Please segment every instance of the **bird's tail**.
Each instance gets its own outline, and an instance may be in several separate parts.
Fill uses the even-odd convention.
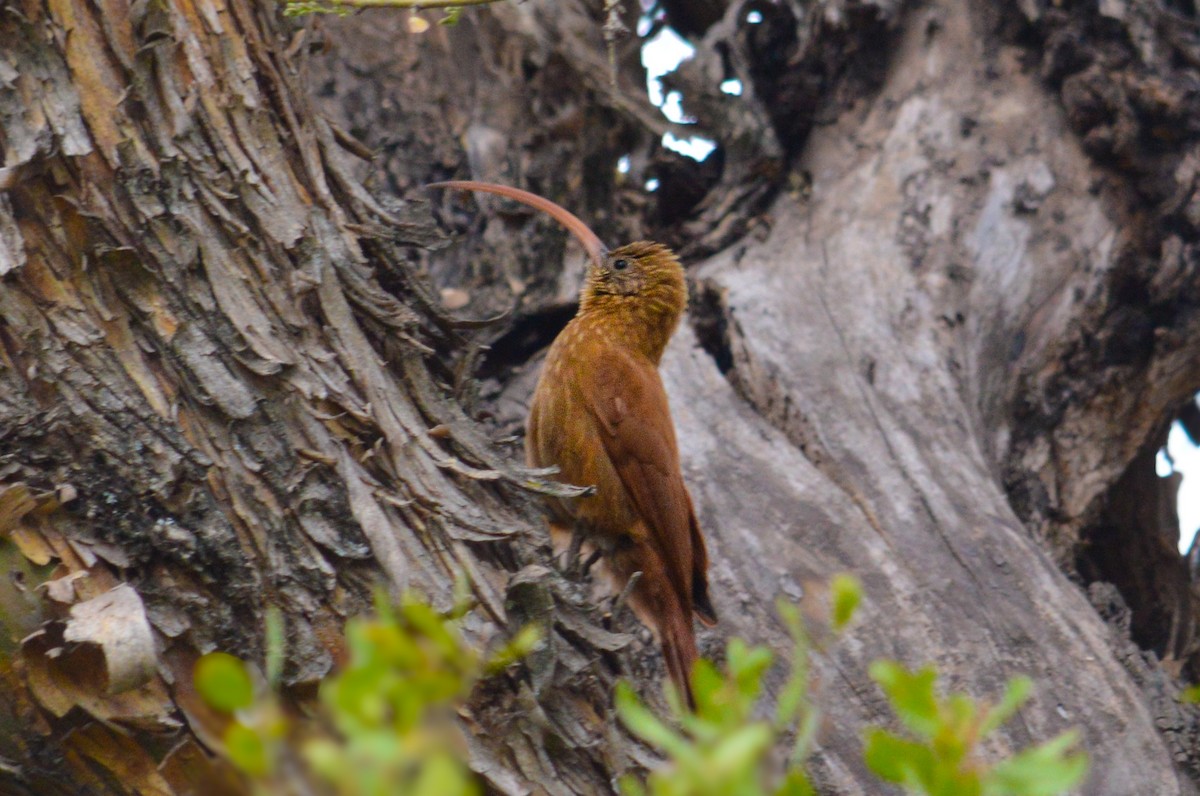
[[[642,622],[655,630],[661,645],[666,669],[671,680],[693,710],[695,705],[691,684],[692,669],[698,657],[691,606],[687,606],[672,584],[661,557],[651,545],[639,544],[634,548],[618,549],[611,560],[612,569],[619,586],[623,588],[635,571],[642,572],[629,597],[629,604]]]
[[[693,610],[702,623],[709,627],[715,626],[718,620],[716,612],[709,595],[707,574],[708,568],[707,548],[689,495],[688,497],[689,523],[689,531],[692,548],[692,596]]]
[[[672,682],[686,700],[689,708],[694,711],[696,707],[694,695],[691,684],[692,671],[698,655],[691,614],[679,607],[675,610],[666,612],[659,622],[659,631],[664,659],[668,673]]]

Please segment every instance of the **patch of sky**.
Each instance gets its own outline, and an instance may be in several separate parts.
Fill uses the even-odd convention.
[[[663,137],[663,145],[667,148],[698,161],[703,161],[715,150],[716,144],[712,140],[697,136],[681,139],[668,132]]]
[[[647,89],[649,98],[661,111],[668,120],[677,124],[691,124],[696,121],[684,113],[682,105],[682,94],[677,91],[665,92],[661,80],[663,76],[675,70],[685,60],[694,54],[694,48],[671,28],[664,26],[642,46],[641,56],[647,75]],[[717,147],[714,141],[697,136],[680,138],[669,132],[663,136],[662,146],[699,161],[703,160]],[[642,34],[648,33],[653,25],[650,18],[645,16],[639,21],[638,30]]]
[[[1183,478],[1177,497],[1177,508],[1180,530],[1179,550],[1182,555],[1187,553],[1200,526],[1200,447],[1194,446],[1180,423],[1176,422],[1171,427],[1165,449],[1160,451],[1156,459],[1156,469],[1159,476],[1164,477],[1174,472],[1182,474]]]

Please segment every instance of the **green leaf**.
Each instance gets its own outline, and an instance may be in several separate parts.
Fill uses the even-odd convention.
[[[693,671],[692,687],[696,703],[696,716],[711,722],[719,722],[730,714],[724,689],[725,680],[711,661],[702,658],[697,661]]]
[[[738,729],[721,740],[706,758],[706,764],[713,770],[719,772],[728,772],[751,768],[769,748],[774,738],[771,728],[767,724],[755,723]]]
[[[268,605],[265,617],[265,657],[266,679],[271,688],[277,688],[281,683],[286,644],[285,638],[286,628],[282,613],[277,605]]]
[[[811,752],[820,723],[821,712],[810,705],[802,714],[796,730],[795,741],[790,759],[792,765],[801,765],[807,758]]]
[[[458,761],[447,753],[442,753],[426,759],[420,769],[415,785],[405,792],[413,796],[472,796],[480,792],[476,783]]]
[[[1004,695],[999,704],[989,710],[986,714],[980,728],[980,737],[985,737],[1008,721],[1029,697],[1033,688],[1032,680],[1027,677],[1016,677],[1009,681]]]
[[[460,619],[476,606],[477,601],[474,595],[469,577],[466,573],[460,572],[455,578],[453,589],[453,604],[446,618],[455,620]]]
[[[776,707],[776,726],[782,729],[793,723],[803,708],[807,694],[807,681],[797,677],[790,677],[779,696]]]
[[[530,624],[523,627],[506,643],[493,654],[486,664],[486,673],[493,674],[502,671],[510,665],[528,656],[541,642],[543,635],[541,628],[535,624]]]
[[[803,619],[797,606],[788,601],[781,598],[776,601],[775,606],[777,611],[784,623],[793,639],[805,635]]]
[[[1195,704],[1200,703],[1200,683],[1183,690],[1180,694],[1179,699],[1186,703]]]
[[[835,576],[831,583],[832,605],[832,621],[834,630],[839,631],[845,628],[852,619],[856,610],[861,603],[862,595],[861,583],[851,575],[843,573]]]
[[[728,643],[727,666],[736,686],[738,695],[747,706],[756,699],[762,688],[763,676],[772,663],[773,656],[770,650],[763,646],[748,647],[741,639],[735,638]]]
[[[939,713],[940,731],[936,740],[947,748],[955,750],[959,758],[968,751],[967,747],[978,740],[976,718],[981,706],[967,694],[955,693],[941,703]]]
[[[991,796],[1055,796],[1080,784],[1086,775],[1089,765],[1087,753],[1070,751],[1077,743],[1080,736],[1078,730],[1070,730],[1039,746],[1023,751],[1012,758],[999,764],[989,772],[985,780],[985,793]]]
[[[235,766],[248,775],[261,777],[271,772],[271,764],[266,745],[259,734],[242,723],[235,721],[227,729],[224,735],[224,741],[229,759]]]
[[[784,729],[794,723],[803,711],[811,714],[815,712],[808,703],[809,685],[809,673],[808,669],[809,647],[808,636],[798,609],[795,605],[779,599],[776,603],[776,609],[793,639],[794,644],[789,677],[777,701],[775,720],[777,728]]]
[[[938,706],[934,691],[936,672],[931,666],[912,673],[896,661],[878,660],[870,665],[869,674],[883,688],[897,715],[908,728],[920,737],[931,739],[937,732],[940,724]]]
[[[193,677],[195,688],[204,700],[214,709],[228,713],[250,706],[253,702],[254,694],[253,684],[245,663],[233,656],[222,652],[212,652],[200,658],[195,667]]]
[[[328,737],[307,741],[303,747],[303,753],[309,764],[315,772],[329,780],[334,780],[337,776],[338,772],[344,770],[344,761],[343,746]]]
[[[803,770],[795,768],[789,771],[784,781],[776,792],[774,796],[817,796],[816,792]]]
[[[883,780],[919,790],[932,782],[935,762],[932,750],[921,744],[901,738],[879,728],[871,728],[866,732],[864,755],[864,760],[870,770]]]
[[[415,635],[431,642],[442,655],[445,661],[451,664],[458,663],[464,648],[454,626],[428,604],[420,601],[411,595],[406,597],[401,607],[401,612],[404,619],[416,631]]]
[[[678,718],[687,716],[690,710],[686,703],[683,695],[673,680],[668,679],[662,683],[663,693],[671,716]]]
[[[622,796],[646,796],[646,791],[640,780],[633,774],[626,774],[619,779],[619,790]]]
[[[929,790],[931,796],[982,796],[982,787],[979,774],[974,768],[960,769],[954,766],[943,764],[939,769],[933,785]]]
[[[615,704],[618,715],[629,730],[646,742],[663,750],[669,754],[678,756],[685,753],[686,741],[660,721],[649,709],[644,706],[634,690],[627,682],[623,681],[617,683],[615,694]]]

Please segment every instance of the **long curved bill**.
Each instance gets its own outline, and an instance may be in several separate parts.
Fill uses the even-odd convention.
[[[593,262],[599,266],[608,249],[593,231],[579,218],[561,206],[543,197],[523,190],[499,184],[471,181],[446,181],[426,185],[425,188],[447,188],[485,192],[507,197],[535,208],[549,215],[560,223],[578,239]]]

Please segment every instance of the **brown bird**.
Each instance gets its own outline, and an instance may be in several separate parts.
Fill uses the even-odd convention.
[[[580,533],[605,556],[617,589],[623,590],[637,572],[641,573],[629,592],[629,605],[660,639],[668,675],[695,708],[689,679],[697,654],[692,614],[711,627],[718,620],[708,594],[706,548],[681,471],[674,428],[658,364],[687,304],[687,290],[682,266],[671,249],[654,242],[635,242],[610,251],[579,218],[545,198],[507,186],[469,181],[449,181],[430,186],[488,192],[520,201],[551,215],[579,239],[591,260],[577,313],[552,344],[534,394],[527,425],[526,453],[529,466],[558,468],[560,482],[595,487],[594,496],[569,501],[555,500],[551,508],[551,531]]]

